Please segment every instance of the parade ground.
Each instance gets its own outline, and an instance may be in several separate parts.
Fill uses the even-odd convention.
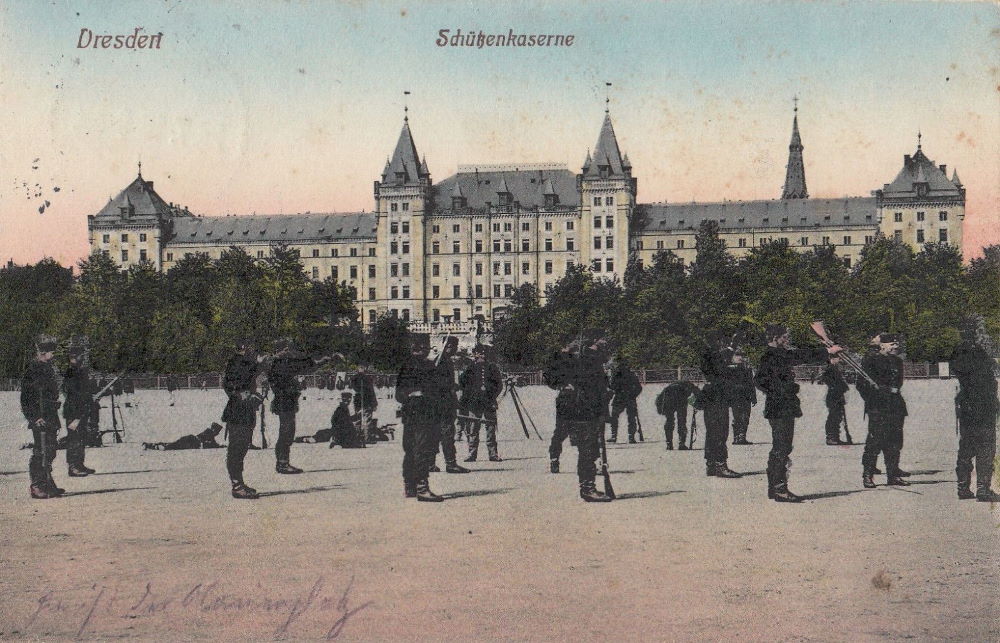
[[[797,424],[789,488],[807,498],[801,505],[768,501],[764,473],[771,434],[757,404],[748,436],[753,446],[730,447],[729,466],[748,475],[734,481],[704,476],[702,417],[695,451],[667,451],[653,400],[663,385],[648,385],[639,400],[645,443],[608,445],[617,502],[586,504],[578,498],[575,449],[566,444],[560,475],[549,474],[547,447],[553,427],[553,391],[538,386],[520,392],[545,441],[524,437],[508,397],[500,402],[501,463],[485,462],[485,444],[470,475],[431,474],[431,488],[448,499],[439,505],[403,499],[400,438],[362,450],[328,449],[326,444],[295,444],[291,459],[305,474],[276,475],[272,450],[250,452],[245,479],[264,496],[255,502],[231,499],[224,464],[225,450],[142,451],[141,442],[174,440],[218,421],[226,398],[220,390],[179,391],[172,407],[166,391],[139,391],[123,410],[125,442],[87,451],[87,464],[100,473],[84,478],[68,478],[62,450],[53,471],[66,496],[44,501],[28,499],[28,440],[15,393],[1,393],[0,527],[0,638],[35,640],[528,640],[995,641],[1000,639],[1000,507],[956,498],[954,380],[908,381],[903,390],[910,409],[901,466],[913,473],[910,487],[861,488],[861,455],[865,433],[860,401],[854,389],[848,395],[850,427],[856,446],[825,446],[823,387],[802,383],[804,416]],[[338,392],[307,389],[298,422],[300,436],[327,426]],[[381,389],[379,416],[393,422],[395,403]],[[268,441],[276,439],[277,417],[267,416]],[[105,407],[101,425],[111,424]]]

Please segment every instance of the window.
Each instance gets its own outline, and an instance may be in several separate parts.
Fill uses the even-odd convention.
[[[320,250],[316,248],[315,247],[312,251],[312,257],[314,258],[318,258],[320,255]]]
[[[548,238],[544,240],[544,245],[545,251],[551,251],[553,250],[553,246],[552,239]]]
[[[600,272],[601,270],[601,263],[599,259],[596,259],[592,260],[592,270],[595,272]]]
[[[440,265],[436,263],[435,263],[433,264],[432,265],[432,277],[436,277],[440,276]]]
[[[946,229],[940,229],[939,232],[939,242],[943,243],[947,243],[948,241],[948,230]]]
[[[483,231],[483,226],[481,223],[477,223],[476,225],[475,223],[475,232],[480,233]]]
[[[683,239],[678,239],[676,245],[677,249],[683,249],[685,246],[685,240]]]
[[[402,253],[405,254],[409,254],[410,252],[410,244],[408,241],[404,241],[403,243],[402,241]],[[371,256],[374,256],[374,249],[372,249]]]
[[[166,252],[166,260],[169,261],[173,261],[173,254],[172,252],[168,252],[167,254]]]
[[[544,224],[544,230],[548,232],[553,230],[553,225],[551,221],[545,221]]]
[[[844,256],[843,258],[843,262],[846,267],[849,268],[852,266],[852,260],[850,256]]]
[[[512,231],[512,223],[508,222],[504,222],[504,232],[508,232]]]
[[[493,251],[496,252],[500,252],[501,247],[501,243],[499,239],[494,239],[493,242]]]
[[[844,236],[843,239],[843,245],[850,245],[852,244],[852,240],[851,236]]]
[[[350,248],[349,255],[352,257],[356,257],[358,254],[358,249],[356,248]]]
[[[570,231],[574,230],[574,221],[567,221],[566,224],[566,231]]]
[[[924,243],[925,241],[925,234],[923,229],[918,229],[916,232],[916,242],[919,243]]]
[[[453,233],[460,233],[460,224],[454,224],[452,228]]]
[[[947,221],[948,219],[948,212],[946,211],[940,211],[939,214],[939,221]]]
[[[369,323],[375,323],[376,319],[376,310],[374,309],[369,309],[368,314],[369,312]]]
[[[593,226],[596,230],[597,229],[601,228],[602,220],[603,219],[599,216],[595,216],[593,222]]]
[[[513,293],[513,286],[510,284],[504,284],[504,296],[507,298],[511,297]]]
[[[865,238],[865,245],[870,244],[873,242],[874,238],[872,235],[866,235]]]
[[[605,266],[606,272],[613,272],[614,270],[614,263],[612,258],[607,258],[605,262]]]
[[[147,240],[147,236],[146,233],[140,233],[139,236],[139,240],[140,242],[144,242]]]
[[[408,211],[409,207],[408,208],[409,204],[408,202],[403,202],[401,205],[402,212],[403,211]]]
[[[575,241],[573,238],[570,238],[566,239],[566,250],[569,251],[574,251],[575,247]]]
[[[408,286],[403,286],[402,289],[402,298],[405,299],[409,299],[410,297],[410,287]]]
[[[319,277],[319,268],[317,267],[313,267],[312,270],[312,278],[314,279],[318,279]]]
[[[102,237],[102,242],[106,244],[110,242],[110,235],[108,234],[104,234]]]
[[[607,216],[605,219],[605,227],[611,230],[614,226],[614,221],[612,216]]]
[[[494,224],[493,222],[493,232],[500,232],[500,224],[499,222],[495,222]]]
[[[521,267],[521,274],[526,275],[530,274],[530,263],[526,262],[522,262]]]
[[[657,240],[656,244],[656,248],[659,250],[664,248],[664,244],[663,240]]]
[[[898,241],[902,241],[902,230],[895,230],[893,234],[893,236],[894,240]]]
[[[601,204],[601,197],[599,196],[595,196],[592,201],[594,206],[600,206]]]
[[[376,266],[373,264],[368,266],[368,277],[372,279],[376,278]]]
[[[606,196],[604,200],[604,204],[607,206],[610,206],[614,204],[614,197],[612,196]]]
[[[507,275],[511,275],[512,273],[512,264],[509,262],[505,262],[504,265],[504,274]]]
[[[334,265],[335,266],[331,266],[331,277],[336,280],[339,277],[338,272],[338,267]]]
[[[390,289],[390,298],[393,299],[398,299],[399,291],[397,286],[392,286]]]
[[[403,309],[401,312],[402,316],[402,320],[407,321],[410,319],[410,310],[408,309]]]
[[[475,266],[475,275],[480,277],[483,273],[483,264],[481,263],[476,263]]]
[[[433,286],[432,287],[432,298],[436,299],[440,297],[440,286],[436,285],[435,285]]]
[[[521,226],[521,230],[527,233],[530,229],[530,223],[528,222],[522,222]]]
[[[493,265],[493,274],[496,275],[500,275],[500,263],[498,262],[494,262]]]
[[[925,212],[919,211],[916,214],[916,221],[919,222],[924,222],[925,220]]]
[[[397,242],[393,241],[391,242],[390,243],[390,254],[394,255],[399,253],[399,246]]]
[[[602,246],[601,241],[601,237],[597,236],[595,236],[593,242],[594,240],[594,249],[601,249]]]
[[[504,251],[507,252],[511,252],[512,248],[512,241],[509,239],[505,239],[504,242]]]
[[[337,248],[333,248],[332,250],[331,248],[331,257],[338,257],[339,253],[338,249]]]
[[[461,296],[460,285],[457,284],[453,286],[453,298],[460,298]]]
[[[350,279],[357,279],[358,274],[357,265],[354,265],[350,266],[349,271]]]
[[[494,284],[493,289],[493,297],[499,298],[501,293],[501,286],[498,284]]]
[[[408,263],[405,263],[401,264],[401,272],[402,276],[407,277],[410,273],[410,268],[409,270],[410,264]]]
[[[608,249],[613,249],[614,245],[614,241],[612,236],[607,236],[605,240],[605,248]]]
[[[747,246],[747,240],[745,239],[741,239],[735,243],[741,248],[746,248]]]
[[[437,309],[433,309],[432,314],[432,321],[435,322],[439,322],[440,320],[440,311]]]
[[[461,264],[459,263],[453,263],[452,270],[452,275],[455,276],[460,276],[461,274]]]
[[[456,308],[452,310],[453,314],[453,321],[457,322],[462,320],[461,319],[461,313],[460,309]]]
[[[809,244],[809,238],[807,237],[800,237],[800,246],[808,246]]]
[[[147,250],[145,249],[140,249],[139,255],[139,259],[141,263],[147,261]],[[314,274],[314,278],[319,276]],[[318,269],[314,268],[314,272]]]
[[[552,274],[553,272],[553,262],[551,261],[546,261],[544,271],[545,269],[545,274]]]
[[[398,277],[398,265],[399,264],[394,263],[390,264],[390,277]]]
[[[440,252],[440,243],[436,241],[435,240],[432,244],[432,254],[439,254]]]
[[[371,300],[375,300],[376,298],[376,289],[374,288],[369,288],[368,291],[368,299]]]
[[[394,202],[390,204],[390,211],[392,212],[396,212],[398,209],[398,204]]]
[[[453,244],[453,254],[457,254],[461,252],[461,245],[460,241],[454,241]]]
[[[410,232],[410,226],[409,222],[402,222],[401,227],[402,233],[407,234]]]
[[[483,289],[482,284],[476,284],[475,287],[475,297],[479,298],[483,297]]]
[[[436,234],[440,232],[440,226],[436,224],[434,225],[432,225],[432,233],[434,233]]]
[[[398,223],[396,222],[391,222],[390,225],[390,233],[393,234],[397,234],[398,232]]]
[[[476,239],[475,242],[475,252],[479,253],[482,252],[483,248],[482,240],[480,239]]]
[[[121,233],[121,242],[128,242],[129,238],[128,234],[127,233],[123,233],[122,235]]]
[[[902,222],[902,213],[900,212],[895,212],[894,215],[894,222]]]
[[[822,239],[822,244],[825,245],[829,245],[830,243],[830,237],[828,236],[823,236]]]
[[[530,243],[529,239],[522,239],[521,246],[521,251],[524,252],[529,252],[530,250]]]

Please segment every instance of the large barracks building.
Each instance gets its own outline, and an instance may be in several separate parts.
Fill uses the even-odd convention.
[[[334,278],[355,287],[363,322],[370,323],[385,313],[416,322],[464,322],[480,314],[488,320],[503,313],[514,290],[524,283],[535,283],[542,293],[576,263],[589,267],[597,277],[621,277],[631,258],[649,265],[657,252],[670,249],[688,263],[695,257],[695,236],[701,221],[715,220],[731,252],[737,257],[762,244],[780,239],[803,251],[827,243],[849,266],[879,231],[919,250],[925,242],[947,242],[961,248],[966,192],[957,175],[926,157],[919,142],[914,155],[905,154],[898,176],[867,197],[811,198],[806,187],[802,143],[795,113],[783,194],[776,200],[638,204],[638,181],[615,136],[610,115],[606,111],[595,146],[577,173],[560,164],[459,165],[455,174],[435,184],[426,159],[420,157],[406,117],[396,146],[374,185],[374,211],[357,213],[229,216],[198,216],[162,198],[141,174],[87,222],[92,250],[105,252],[124,268],[147,260],[160,270],[169,270],[179,259],[198,253],[217,259],[229,246],[241,247],[254,257],[265,258],[275,243],[298,249],[306,273],[314,279]]]

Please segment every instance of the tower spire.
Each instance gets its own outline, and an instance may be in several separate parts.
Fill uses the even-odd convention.
[[[609,82],[606,82],[606,102],[605,100],[606,106],[605,113],[609,115],[610,93],[610,89],[613,83]]]
[[[408,101],[406,97],[410,95],[410,91],[404,89],[404,123],[408,123]]]
[[[786,168],[786,178],[781,199],[803,199],[808,198],[804,169],[803,154],[803,148],[797,122],[797,107],[798,99],[797,94],[793,99],[793,127],[789,150],[788,162]]]

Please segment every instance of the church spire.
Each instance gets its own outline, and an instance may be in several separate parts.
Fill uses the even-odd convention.
[[[797,121],[797,104],[798,100],[797,96],[793,99],[794,103],[793,129],[789,149],[789,155],[786,170],[786,178],[781,199],[803,199],[808,198],[804,169],[803,157],[802,153],[804,148],[802,144]]]

